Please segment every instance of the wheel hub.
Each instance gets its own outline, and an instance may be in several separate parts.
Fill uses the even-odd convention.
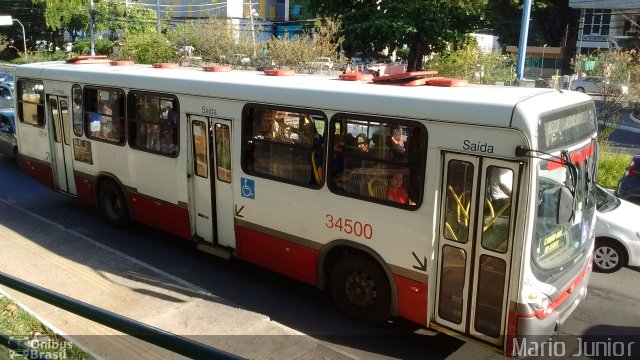
[[[374,304],[377,297],[376,285],[369,275],[360,271],[354,271],[346,278],[345,285],[345,291],[348,298],[351,302],[359,306],[369,306]]]
[[[609,270],[613,268],[617,265],[620,260],[618,253],[613,249],[609,247],[604,246],[596,249],[594,253],[595,257],[594,256],[594,260],[601,268]]]

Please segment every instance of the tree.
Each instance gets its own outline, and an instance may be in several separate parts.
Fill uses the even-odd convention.
[[[345,45],[352,53],[361,52],[366,56],[374,56],[385,48],[394,49],[405,43],[409,47],[408,70],[414,70],[422,66],[421,59],[426,54],[443,50],[452,46],[456,48],[463,43],[466,34],[480,27],[482,12],[486,4],[486,0],[407,0],[403,1],[385,0],[351,0],[347,1],[337,0],[309,0],[309,4],[315,13],[324,16],[340,16],[343,25],[341,34],[345,37]]]
[[[577,17],[576,10],[569,7],[569,0],[533,0],[532,5],[528,39],[528,44],[540,45],[547,44],[551,46],[562,46],[568,35],[568,31],[577,27],[576,21]],[[499,37],[500,43],[504,45],[515,45],[519,43],[521,23],[523,0],[493,0],[488,2],[486,12],[486,18],[489,26]]]
[[[515,61],[511,55],[504,55],[499,52],[483,53],[478,46],[476,39],[470,36],[463,47],[454,51],[444,51],[438,54],[431,60],[428,63],[430,70],[437,70],[440,76],[467,79],[470,83],[489,84],[502,83],[513,80],[514,66]]]

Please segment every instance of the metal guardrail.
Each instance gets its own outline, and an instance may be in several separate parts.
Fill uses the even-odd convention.
[[[4,285],[55,306],[147,342],[187,357],[195,359],[243,359],[243,358],[216,348],[211,347],[189,339],[145,324],[78,300],[25,281],[4,273],[0,271],[0,284]],[[40,355],[34,350],[29,348],[28,351],[35,351],[30,354]],[[19,344],[8,343],[11,345],[19,346]],[[3,338],[3,345],[7,343]]]

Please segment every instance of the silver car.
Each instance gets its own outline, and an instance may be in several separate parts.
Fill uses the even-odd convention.
[[[570,85],[570,90],[572,90],[584,93],[603,94],[610,94],[619,95],[626,94],[629,90],[628,86],[621,84],[612,84],[608,81],[597,77],[584,77],[572,81]]]

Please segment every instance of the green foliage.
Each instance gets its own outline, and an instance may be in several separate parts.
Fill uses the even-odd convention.
[[[95,39],[94,49],[96,54],[101,55],[108,55],[112,54],[114,46],[117,45],[115,41],[105,38]],[[81,39],[83,40],[78,40],[73,44],[72,51],[77,54],[82,54],[86,55],[90,54],[90,39]]]
[[[138,63],[149,64],[167,62],[178,62],[181,56],[164,34],[154,32],[150,33],[136,33],[132,32],[125,35],[117,52],[115,50],[112,58],[120,60],[132,60]]]
[[[42,344],[40,348],[36,342],[35,350],[39,351],[42,355],[46,355],[52,358],[63,358],[83,360],[86,359],[93,359],[93,357],[51,330],[45,326],[36,318],[25,311],[15,303],[6,297],[0,295],[0,333],[11,337],[16,340],[20,340],[39,339]],[[4,359],[17,358],[22,358],[15,353],[10,351],[4,346],[0,346],[0,358]],[[59,346],[51,346],[55,344]]]
[[[249,56],[254,55],[253,37],[259,30],[252,32],[251,27],[239,29],[239,34],[236,26],[232,23],[230,19],[222,18],[211,18],[207,20],[199,22],[192,22],[180,25],[168,32],[167,36],[176,46],[189,45],[194,47],[194,54],[202,57],[203,61],[215,63],[229,63],[228,55],[235,54],[241,54]]]
[[[59,51],[58,52],[38,51],[29,52],[27,59],[23,56],[13,59],[7,62],[14,64],[22,64],[38,62],[57,61],[65,60],[73,56],[73,54]]]
[[[475,39],[470,39],[463,47],[458,50],[452,51],[445,51],[440,53],[427,63],[428,68],[436,71],[442,76],[467,79],[470,83],[488,84],[503,83],[514,79],[514,58],[509,55],[504,55],[498,52],[483,53],[477,45]]]
[[[616,151],[605,144],[601,144],[599,155],[597,182],[600,185],[606,188],[612,189],[617,187],[619,181],[624,174],[632,158],[632,157],[627,151]]]

